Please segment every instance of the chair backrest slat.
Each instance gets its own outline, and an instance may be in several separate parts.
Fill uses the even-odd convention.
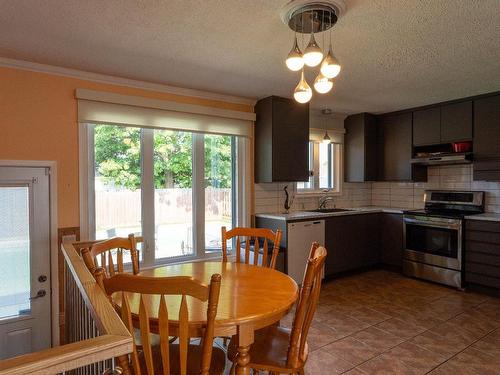
[[[150,332],[149,315],[144,300],[144,295],[140,295],[140,300],[139,313],[140,333],[143,350],[143,353],[148,374],[149,375],[154,375],[154,370],[153,357],[151,345],[150,340]]]
[[[133,333],[134,326],[133,328],[132,318],[129,301],[126,293],[122,292],[122,306],[121,317],[124,324],[129,331]],[[138,358],[136,345],[134,340],[133,345],[133,351],[131,354],[131,360],[133,368],[137,369],[134,375],[141,375],[140,367]],[[103,274],[103,271],[100,273]]]
[[[263,228],[247,228],[237,227],[227,231],[226,227],[222,227],[222,245],[223,261],[227,261],[227,241],[236,238],[236,245],[235,254],[237,263],[242,262],[248,264],[259,265],[275,269],[279,252],[282,233],[279,229],[275,232],[269,229]],[[242,255],[241,244],[242,237],[245,242],[244,249],[244,255]],[[269,248],[268,241],[273,241],[273,246],[269,257]],[[250,249],[253,245],[253,250]]]
[[[130,234],[127,238],[117,237],[95,243],[89,248],[83,248],[81,254],[85,263],[91,272],[94,273],[97,268],[100,267],[104,268],[109,276],[124,272],[124,251],[130,252],[130,257],[132,265],[132,274],[139,274],[139,256],[137,248],[137,242],[134,235]],[[116,259],[112,258],[116,253]],[[100,258],[100,262],[98,262],[97,258]]]
[[[168,311],[167,306],[165,300],[165,296],[161,295],[158,318],[159,320],[159,332],[164,332],[160,337],[160,346],[162,361],[163,370],[164,374],[169,375],[170,373],[169,343],[169,334]]]
[[[123,273],[124,270],[123,265],[123,250],[122,248],[118,248],[117,251],[117,262],[118,272]]]
[[[212,275],[210,285],[208,286],[190,277],[183,276],[171,277],[146,277],[120,273],[108,278],[103,278],[104,272],[101,268],[96,271],[100,276],[101,283],[108,295],[118,292],[122,292],[122,318],[129,330],[133,332],[131,311],[127,294],[135,293],[134,298],[139,298],[139,322],[144,362],[143,370],[147,371],[148,375],[160,371],[164,374],[170,374],[171,370],[182,375],[186,375],[188,370],[188,352],[190,340],[189,333],[189,313],[187,297],[195,298],[204,302],[208,301],[207,310],[207,322],[202,339],[202,350],[201,375],[209,375],[212,353],[214,329],[220,290],[221,276],[217,274]],[[156,297],[151,295],[156,295],[160,298],[157,315],[160,340],[161,370],[158,361],[154,363],[150,335],[150,317],[147,303]],[[177,332],[172,331],[169,320],[172,313],[168,312],[166,299],[173,295],[180,296],[180,305],[177,318]],[[169,350],[169,338],[172,334],[178,336],[179,348],[178,369],[173,370]],[[135,374],[140,374],[140,367],[134,336],[134,352],[130,359]]]
[[[300,291],[290,337],[287,360],[289,366],[298,367],[299,363],[305,361],[306,352],[305,351],[306,340],[318,302],[320,292],[322,277],[322,270],[327,254],[325,247],[320,247],[317,243],[313,243],[310,253],[310,257],[308,260],[302,285]]]
[[[189,340],[188,327],[188,323],[189,319],[187,305],[186,300],[186,296],[182,294],[182,297],[179,312],[179,345],[180,367],[181,375],[186,375],[187,371],[187,355]]]

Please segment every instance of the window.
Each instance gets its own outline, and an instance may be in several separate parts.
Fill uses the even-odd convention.
[[[340,156],[341,145],[333,143],[326,144],[321,142],[311,141],[309,143],[309,155],[310,177],[308,182],[297,182],[297,189],[300,194],[301,193],[325,191],[326,190],[336,192],[340,192],[341,154]]]
[[[238,209],[238,199],[242,199],[237,187],[243,185],[236,180],[242,177],[243,173],[238,174],[238,148],[244,148],[244,139],[234,136],[193,133],[179,130],[151,129],[110,125],[87,125],[89,152],[92,160],[89,179],[89,235],[97,239],[103,239],[115,236],[127,236],[130,232],[144,237],[144,251],[140,251],[141,259],[145,265],[207,256],[212,252],[221,253],[221,226],[225,225],[229,229],[242,221],[242,209]]]

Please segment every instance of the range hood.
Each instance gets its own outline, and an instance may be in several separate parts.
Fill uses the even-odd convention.
[[[468,164],[472,162],[472,153],[455,153],[451,154],[431,155],[430,156],[414,158],[409,161],[413,164],[424,165],[441,165],[464,164]]]

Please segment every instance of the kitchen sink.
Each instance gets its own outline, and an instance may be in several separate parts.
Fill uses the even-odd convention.
[[[327,213],[343,212],[348,211],[352,211],[351,209],[333,208],[321,208],[313,210],[308,210],[308,212]]]

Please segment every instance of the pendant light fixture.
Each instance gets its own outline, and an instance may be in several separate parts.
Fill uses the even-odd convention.
[[[298,102],[302,104],[309,102],[312,96],[312,91],[310,87],[305,79],[304,74],[304,70],[302,69],[301,75],[301,79],[295,89],[294,94],[294,99]]]
[[[286,62],[287,67],[292,71],[298,71],[303,68],[304,64],[303,54],[302,53],[298,45],[297,38],[295,35],[295,39],[294,44],[292,48],[287,57]]]
[[[333,87],[333,82],[327,77],[326,77],[320,72],[316,78],[314,82],[314,87],[317,92],[321,94],[325,94],[329,92]]]
[[[338,61],[334,55],[332,51],[331,33],[331,29],[330,27],[329,38],[329,49],[327,55],[323,61],[320,70],[323,75],[329,78],[335,78],[340,73],[341,67]]]
[[[311,37],[308,45],[305,50],[304,55],[304,62],[306,66],[313,67],[318,66],[321,62],[323,58],[323,53],[316,41],[313,32],[311,32]]]
[[[346,8],[345,0],[302,0],[289,2],[284,6],[281,16],[284,23],[295,32],[292,48],[285,61],[287,67],[292,71],[301,71],[300,80],[294,91],[294,99],[300,103],[308,103],[312,97],[312,90],[305,79],[304,68],[309,67],[320,67],[313,85],[316,92],[320,94],[326,94],[332,90],[334,83],[332,79],[338,76],[341,70],[341,65],[333,53],[331,32],[333,27]],[[329,37],[328,52],[326,52],[325,33],[329,30]],[[325,50],[320,47],[316,41],[318,32],[322,39],[322,46]],[[304,49],[304,35],[310,35],[309,43]],[[326,130],[323,142],[327,143],[331,141]],[[300,46],[298,40],[297,33],[302,34]]]
[[[331,139],[328,134],[327,130],[325,128],[325,134],[323,138],[322,143],[326,144],[330,144],[331,143]]]

